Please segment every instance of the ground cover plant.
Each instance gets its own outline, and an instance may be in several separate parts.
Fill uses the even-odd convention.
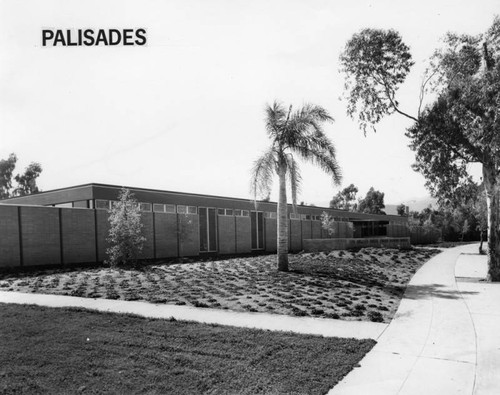
[[[389,322],[396,311],[407,284],[417,269],[438,251],[429,249],[398,250],[392,249],[365,248],[358,251],[333,251],[329,253],[305,253],[290,255],[290,271],[286,273],[276,272],[275,255],[238,258],[224,260],[175,264],[156,264],[140,269],[108,268],[49,270],[27,273],[0,273],[0,290],[56,294],[74,296],[142,301],[251,312],[264,312],[300,316],[307,316],[338,319]]]
[[[135,316],[96,312],[78,309],[58,309],[35,306],[0,304],[0,393],[32,394],[37,393],[80,393],[84,394],[101,393],[237,394],[324,394],[346,375],[375,344],[372,340],[345,339],[219,326],[168,320],[154,320]]]

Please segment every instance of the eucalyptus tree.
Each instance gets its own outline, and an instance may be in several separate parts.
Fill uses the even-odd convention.
[[[482,168],[482,176],[488,205],[488,227],[489,279],[500,282],[500,220],[499,216],[500,132],[500,18],[496,17],[491,27],[485,33],[476,36],[448,33],[444,39],[444,47],[435,51],[419,90],[416,112],[412,114],[402,109],[396,98],[397,90],[406,78],[413,64],[409,48],[395,30],[365,29],[350,39],[340,58],[342,69],[346,73],[347,109],[349,114],[357,120],[365,133],[368,126],[374,127],[384,116],[397,112],[414,122],[406,134],[410,139],[412,149],[417,152],[414,169],[422,173],[426,179],[426,185],[432,194],[440,203],[452,199],[458,190],[472,182],[469,163],[479,163]],[[434,93],[434,100],[427,106],[423,105],[424,93],[430,90]]]
[[[288,271],[288,221],[287,198],[287,180],[290,187],[293,207],[296,211],[297,196],[300,189],[301,177],[297,160],[300,159],[315,164],[332,177],[334,183],[339,185],[341,178],[341,171],[336,158],[336,153],[334,145],[324,133],[323,126],[324,122],[334,122],[332,118],[325,109],[317,105],[307,104],[293,111],[292,104],[287,108],[277,101],[266,107],[265,126],[271,144],[268,148],[254,163],[251,179],[251,187],[255,200],[258,194],[266,197],[271,189],[274,176],[277,175],[279,182],[279,187],[277,239],[277,263],[279,271]]]

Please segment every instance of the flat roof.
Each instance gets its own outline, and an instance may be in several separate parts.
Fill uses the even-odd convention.
[[[162,193],[180,196],[189,196],[205,198],[209,198],[233,200],[244,202],[253,202],[255,199],[229,197],[225,196],[204,194],[188,192],[182,192],[149,188],[133,187],[129,186],[97,183],[88,183],[84,184],[38,192],[39,193],[23,196],[18,196],[0,200],[0,202],[7,201],[21,201],[28,198],[53,193],[88,187],[119,189],[124,188],[136,191],[158,193]],[[297,204],[297,207],[303,207],[322,210],[335,211],[347,214],[354,214],[352,220],[359,221],[364,221],[356,216],[361,215],[384,217],[379,219],[382,220],[396,219],[403,220],[405,218],[397,215],[390,215],[353,212],[343,209],[339,209],[328,207],[309,205],[301,205]],[[259,203],[265,203],[277,205],[278,202],[261,200],[255,200]],[[372,221],[375,219],[364,219],[366,221]],[[287,205],[291,205],[290,201]]]

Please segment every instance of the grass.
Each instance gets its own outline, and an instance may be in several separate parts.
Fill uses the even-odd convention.
[[[157,320],[128,315],[101,313],[78,309],[58,309],[33,306],[0,304],[0,394],[24,394],[47,393],[54,394],[79,393],[86,394],[109,393],[228,394],[324,394],[346,375],[373,346],[375,342],[370,340],[340,339],[210,325],[170,320]]]
[[[148,266],[141,270],[108,268],[48,270],[28,273],[0,273],[0,290],[56,294],[97,298],[132,300],[192,306],[202,308],[230,309],[236,311],[263,312],[280,314],[350,320],[362,320],[382,322],[390,322],[397,309],[407,284],[417,269],[439,250],[425,249],[403,250],[390,249],[365,248],[359,251],[334,251],[330,253],[307,253],[290,255],[290,273],[281,273],[276,271],[275,255],[229,259],[210,262],[197,262],[171,265],[163,264]]]

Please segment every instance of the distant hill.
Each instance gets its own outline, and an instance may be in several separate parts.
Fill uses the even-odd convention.
[[[430,198],[420,198],[404,201],[397,204],[386,204],[385,207],[386,214],[397,215],[397,206],[402,203],[408,206],[410,211],[415,211],[419,212],[430,205],[437,208],[437,204],[435,199],[428,197]]]

